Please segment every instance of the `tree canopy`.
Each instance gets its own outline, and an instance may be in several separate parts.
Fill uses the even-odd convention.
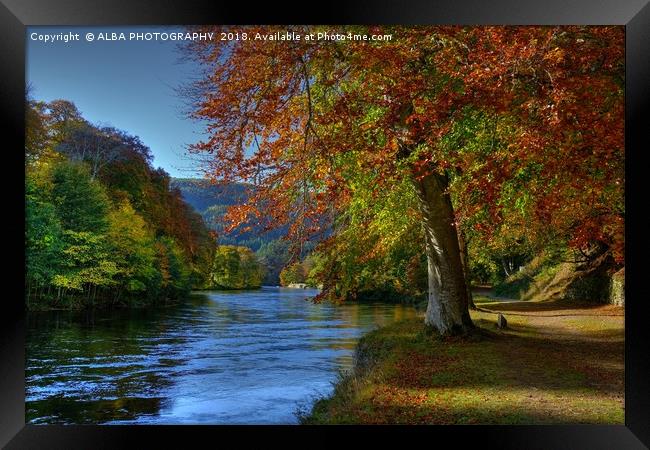
[[[457,233],[489,243],[530,241],[534,244],[562,238],[573,248],[584,250],[600,245],[620,265],[624,263],[624,137],[623,133],[624,35],[622,27],[348,27],[354,31],[394,35],[391,41],[279,41],[245,40],[192,42],[186,51],[204,65],[206,75],[188,90],[194,97],[193,117],[207,122],[208,138],[192,147],[196,151],[212,154],[208,170],[214,180],[248,182],[256,187],[244,204],[230,206],[228,216],[233,226],[266,222],[267,226],[289,225],[289,232],[300,244],[323,232],[328,222],[337,237],[349,224],[346,213],[360,197],[373,201],[408,180],[416,187],[419,207],[412,212],[425,227],[424,239],[428,253],[430,304],[429,310],[457,309],[451,322],[465,321],[466,289],[458,278],[463,266],[462,239],[450,238]],[[271,33],[275,27],[207,27],[213,32]],[[378,217],[369,214],[354,226],[367,226]],[[297,27],[300,32],[317,32],[320,27]],[[440,242],[446,242],[437,256],[432,253]]]
[[[264,276],[264,270],[253,251],[246,247],[226,245],[218,246],[215,256],[214,265],[211,278],[212,287],[219,289],[241,289],[260,288]]]
[[[151,166],[151,151],[136,137],[110,127],[98,127],[86,121],[73,103],[63,100],[46,103],[27,99],[26,178],[26,252],[27,266],[26,289],[28,307],[52,306],[63,307],[132,303],[141,304],[178,297],[187,293],[191,287],[202,288],[208,283],[216,241],[204,224],[200,216],[184,203],[179,192],[169,188],[170,177],[164,171]]]

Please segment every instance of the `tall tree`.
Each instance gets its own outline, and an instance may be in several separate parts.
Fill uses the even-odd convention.
[[[84,163],[70,162],[65,161],[55,166],[52,171],[52,189],[51,194],[53,203],[56,207],[62,224],[65,229],[80,231],[102,232],[106,230],[108,226],[107,214],[109,207],[109,201],[104,187],[97,181],[92,179],[88,168]]]
[[[566,213],[581,224],[574,227],[577,242],[606,230],[600,218],[576,217],[565,206],[576,202],[576,187],[594,173],[600,174],[592,185],[597,198],[621,178],[610,166],[620,165],[622,153],[622,96],[623,32],[620,27],[347,27],[353,33],[393,34],[391,41],[273,40],[256,39],[281,30],[276,27],[211,27],[210,31],[238,32],[248,38],[234,41],[203,41],[190,44],[187,51],[205,65],[205,77],[189,90],[196,100],[192,116],[207,121],[208,138],[192,148],[213,155],[208,170],[214,180],[250,182],[256,186],[245,204],[231,207],[228,215],[234,225],[271,221],[274,225],[290,223],[289,232],[301,243],[323,229],[323,216],[332,218],[350,202],[354,173],[361,171],[371,176],[378,196],[384,187],[407,179],[412,182],[419,200],[419,214],[428,263],[428,305],[425,322],[444,334],[462,332],[472,327],[468,311],[468,293],[457,229],[463,210],[485,204],[493,218],[499,216],[498,188],[522,170],[537,162],[542,168],[540,181],[554,187],[562,201],[554,200],[554,191],[539,189],[532,202],[539,216],[548,220]],[[492,117],[507,116],[513,137],[508,146],[483,149],[473,154],[445,145],[445,138],[469,108]],[[460,196],[457,206],[451,203],[450,182],[458,173],[480,174],[465,192],[473,198]],[[318,33],[326,28],[297,27],[298,33]],[[620,220],[606,214],[608,224],[620,231]],[[567,175],[577,170],[577,182]]]

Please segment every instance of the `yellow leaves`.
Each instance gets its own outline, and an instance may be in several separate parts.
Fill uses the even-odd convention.
[[[564,61],[565,57],[566,54],[564,50],[558,47],[556,47],[545,55],[544,55],[543,59],[552,63],[557,64],[558,64]]]

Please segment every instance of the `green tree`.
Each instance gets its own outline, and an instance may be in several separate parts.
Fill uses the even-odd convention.
[[[52,169],[52,202],[55,206],[63,227],[67,230],[79,231],[104,232],[108,227],[108,219],[109,201],[104,188],[98,181],[91,179],[88,167],[84,163],[72,162],[61,162]]]
[[[280,282],[282,286],[287,286],[291,284],[301,283],[305,283],[307,275],[303,263],[299,261],[291,264],[287,266],[281,271],[280,276]]]
[[[113,258],[110,247],[107,242],[105,235],[86,231],[64,230],[64,237],[65,247],[62,252],[64,259],[63,270],[52,277],[52,286],[57,289],[57,302],[66,297],[69,292],[80,294],[90,303],[94,303],[102,289],[117,285],[115,278],[119,273],[119,269]]]
[[[53,277],[61,267],[63,244],[63,231],[55,208],[43,195],[44,191],[38,187],[32,176],[26,176],[26,202],[25,206],[26,220],[25,250],[26,256],[26,291],[28,304],[31,295],[37,293],[47,287]]]
[[[121,286],[128,292],[137,292],[144,291],[156,274],[155,264],[155,256],[153,244],[154,239],[152,234],[143,218],[134,210],[129,201],[125,199],[109,213],[109,220],[110,226],[107,234],[112,250],[112,255],[119,271],[118,279]]]
[[[259,262],[254,252],[250,249],[246,247],[224,245],[217,248],[215,255],[212,276],[212,283],[214,287],[226,289],[238,289],[255,288],[260,287],[264,276],[263,266]]]

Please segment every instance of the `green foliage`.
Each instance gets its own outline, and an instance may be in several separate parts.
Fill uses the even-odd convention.
[[[108,227],[107,216],[109,205],[109,201],[104,188],[99,182],[91,178],[87,166],[82,163],[64,162],[57,165],[52,172],[52,189],[51,194],[52,202],[58,211],[61,222],[64,228],[68,230],[102,232]]]
[[[155,276],[155,251],[153,245],[154,238],[145,221],[133,208],[128,200],[124,200],[109,213],[110,228],[108,237],[114,257],[118,263],[119,277],[128,292],[144,291]]]
[[[87,231],[81,231],[65,230],[64,235],[65,247],[62,253],[64,271],[53,276],[51,282],[54,287],[83,292],[87,289],[93,289],[113,286],[118,283],[113,279],[119,272],[116,261],[112,259],[112,255],[104,235],[97,234]]]
[[[283,269],[280,274],[280,282],[282,286],[287,286],[291,284],[305,283],[308,275],[308,271],[303,262],[294,262]]]
[[[37,187],[32,177],[28,176],[26,180],[26,240],[25,244],[26,252],[26,268],[29,280],[34,284],[40,286],[48,282],[56,272],[60,261],[63,247],[63,230],[54,206],[43,197],[43,191]]]
[[[276,239],[262,244],[256,253],[260,262],[266,269],[265,276],[263,282],[268,285],[278,285],[280,282],[280,274],[282,270],[287,264],[290,258],[289,251],[289,242],[281,239]]]
[[[114,305],[142,305],[183,297],[192,287],[205,288],[211,272],[215,247],[215,241],[200,216],[184,203],[178,191],[169,188],[170,178],[164,171],[150,167],[151,153],[137,138],[111,128],[98,128],[83,120],[73,103],[61,100],[46,104],[28,103],[30,138],[26,145],[26,284],[27,304],[28,308],[75,307]]]
[[[368,174],[351,171],[347,175],[353,183],[354,189],[349,207],[339,219],[339,234],[318,247],[314,255],[317,259],[309,276],[317,284],[322,284],[324,289],[322,297],[335,301],[348,300],[360,300],[400,301],[421,299],[426,294],[427,278],[426,258],[424,254],[424,241],[418,219],[417,198],[410,180],[404,180],[387,188],[379,196],[375,190],[376,178]]]
[[[215,253],[214,263],[211,280],[213,288],[220,289],[241,289],[260,288],[264,276],[264,268],[259,262],[255,254],[251,249],[239,246],[224,245],[218,247]]]

